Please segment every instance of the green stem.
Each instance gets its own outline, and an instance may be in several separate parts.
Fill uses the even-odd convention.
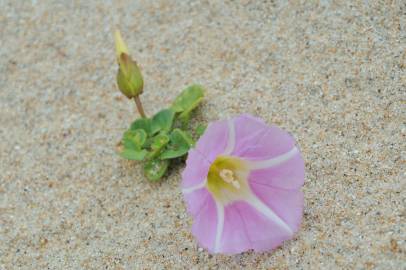
[[[134,97],[135,104],[136,102],[137,109],[141,116],[141,117],[146,118],[146,117],[141,101],[139,97],[139,96],[140,95]]]

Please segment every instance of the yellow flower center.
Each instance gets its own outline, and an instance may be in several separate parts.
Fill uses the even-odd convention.
[[[207,178],[207,188],[211,193],[215,199],[225,204],[241,198],[249,191],[249,187],[247,182],[248,170],[247,166],[244,161],[238,158],[231,156],[219,156],[215,160],[210,167]]]

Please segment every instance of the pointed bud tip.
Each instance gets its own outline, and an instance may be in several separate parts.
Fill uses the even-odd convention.
[[[120,55],[123,53],[127,54],[127,55],[129,54],[127,46],[123,40],[121,34],[119,30],[117,29],[115,32],[115,38],[116,52],[116,56],[118,60],[120,59]]]

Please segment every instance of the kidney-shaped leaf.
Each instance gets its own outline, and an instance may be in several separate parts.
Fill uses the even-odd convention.
[[[140,161],[144,159],[147,154],[147,151],[145,150],[140,150],[124,149],[123,151],[119,152],[119,155],[124,158],[131,160],[135,160]]]
[[[168,160],[164,160],[154,159],[147,162],[144,167],[144,172],[147,178],[151,181],[157,181],[164,175],[167,170],[169,162]]]
[[[186,114],[194,109],[200,103],[203,98],[204,94],[204,90],[202,86],[198,85],[191,85],[182,91],[182,92],[175,100],[172,106],[172,108],[175,112],[184,113]]]
[[[159,131],[163,131],[167,132],[171,129],[173,122],[175,114],[175,112],[171,109],[165,109],[158,112],[158,113],[153,116],[151,124],[151,134],[154,134]]]
[[[123,135],[122,143],[125,149],[133,149],[131,150],[141,149],[145,143],[147,138],[147,136],[146,132],[142,129],[137,129],[135,130],[127,130]]]
[[[193,146],[194,142],[192,138],[189,133],[186,132],[179,129],[174,129],[170,135],[170,141],[166,150],[161,153],[159,157],[162,159],[170,159],[182,156],[187,153],[192,146]]]
[[[136,120],[131,124],[130,129],[131,130],[143,129],[147,134],[149,134],[151,133],[151,129],[152,123],[151,119],[145,118],[140,118]]]

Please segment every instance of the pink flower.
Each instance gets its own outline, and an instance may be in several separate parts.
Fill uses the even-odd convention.
[[[182,189],[188,210],[194,217],[192,232],[201,246],[207,248],[209,252],[230,254],[239,253],[252,249],[256,251],[263,251],[270,250],[280,245],[284,241],[292,238],[295,232],[299,230],[303,212],[303,194],[300,189],[304,182],[304,162],[293,138],[286,132],[275,126],[268,126],[261,120],[249,115],[241,115],[232,119],[214,122],[209,125],[205,133],[198,141],[195,148],[190,150],[186,163],[186,167],[182,174]]]

